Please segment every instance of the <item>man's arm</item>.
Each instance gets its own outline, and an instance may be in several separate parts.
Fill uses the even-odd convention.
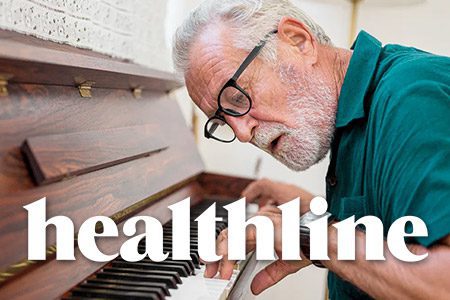
[[[386,243],[384,247],[386,261],[369,261],[365,260],[366,236],[363,231],[356,231],[356,261],[338,261],[337,256],[337,229],[333,226],[329,226],[328,235],[328,253],[330,260],[322,262],[327,268],[375,298],[404,299],[450,299],[450,235],[428,248],[415,244],[408,245],[411,252],[419,255],[428,252],[428,257],[419,262],[410,263],[399,261],[390,253]],[[301,253],[302,261],[289,261],[277,260],[266,267],[255,276],[251,285],[251,289],[254,294],[259,294],[288,276],[311,264]],[[221,261],[207,264],[205,273],[207,277],[213,277],[218,271],[221,278],[226,279],[231,276],[235,262],[227,259],[227,246],[228,240],[227,229],[220,233],[217,243],[218,254],[225,256]],[[266,208],[257,214],[268,217],[274,222],[275,228],[281,229],[281,215],[272,209]],[[256,236],[254,228],[250,227],[247,231],[247,250],[254,250]],[[275,249],[280,252],[281,244],[280,239],[276,239]]]
[[[404,299],[450,299],[450,234],[429,248],[414,244],[408,246],[411,252],[419,255],[428,252],[428,257],[419,262],[410,263],[399,261],[390,253],[386,243],[384,247],[385,261],[369,261],[365,259],[366,237],[365,232],[356,230],[356,243],[355,247],[356,253],[354,261],[338,261],[337,256],[337,229],[333,226],[329,226],[328,235],[328,255],[330,260],[322,262],[327,268],[375,298]],[[301,253],[302,261],[284,261],[280,259],[272,263],[256,274],[251,284],[251,289],[254,294],[259,294],[288,276],[311,264]],[[222,279],[230,279],[235,262],[227,260],[228,248],[228,237],[227,230],[223,230],[219,236],[217,243],[218,254],[223,256],[221,262],[207,263],[205,277],[214,277],[218,271]],[[276,228],[275,232],[279,232],[281,227],[281,216],[276,207],[270,208],[266,207],[257,214],[268,217],[273,221]],[[256,234],[255,229],[251,226],[247,232],[247,251],[254,250]],[[275,251],[281,251],[281,239],[276,239]]]
[[[424,254],[427,250],[429,254],[427,258],[420,262],[412,263],[408,263],[397,260],[389,251],[385,242],[385,253],[386,261],[369,261],[365,260],[365,252],[366,234],[357,230],[356,239],[356,261],[341,261],[337,260],[337,230],[332,226],[330,226],[329,233],[329,253],[330,261],[323,261],[324,265],[343,279],[348,281],[375,298],[404,299],[450,299],[450,234],[439,243],[429,248],[418,245],[410,245],[409,248],[412,253],[419,254]]]
[[[403,89],[390,91],[385,98],[372,105],[374,120],[372,136],[376,143],[372,150],[373,168],[368,179],[368,186],[372,189],[367,198],[378,208],[377,214],[382,220],[385,226],[406,215],[416,216],[422,219],[428,227],[428,236],[416,238],[419,245],[410,245],[410,251],[420,254],[428,250],[429,256],[421,262],[407,263],[397,260],[389,251],[385,243],[385,253],[386,261],[366,261],[365,256],[366,235],[362,232],[358,232],[356,238],[357,252],[356,261],[337,261],[336,229],[331,225],[329,231],[329,255],[331,260],[324,263],[329,269],[343,279],[348,281],[375,298],[395,298],[450,299],[450,253],[449,220],[450,208],[448,200],[450,193],[450,162],[448,158],[450,146],[450,131],[448,115],[450,111],[448,89],[445,88],[444,80],[438,78],[434,81],[426,80],[406,81]],[[410,66],[406,65],[397,71],[399,76],[409,70]]]

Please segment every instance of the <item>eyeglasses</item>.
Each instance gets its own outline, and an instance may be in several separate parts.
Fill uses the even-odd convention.
[[[250,95],[237,83],[239,77],[257,56],[265,45],[270,35],[278,33],[278,30],[273,30],[262,39],[254,49],[248,55],[231,79],[228,80],[222,88],[218,96],[218,108],[213,117],[209,118],[205,125],[204,132],[205,137],[209,139],[211,138],[224,143],[231,143],[236,139],[236,135],[230,125],[226,121],[224,115],[228,115],[234,117],[240,117],[246,115],[251,110],[252,102]]]

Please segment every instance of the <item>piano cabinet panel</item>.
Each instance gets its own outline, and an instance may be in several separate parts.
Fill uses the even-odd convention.
[[[27,138],[43,135],[63,134],[70,133],[149,124],[164,124],[168,130],[181,127],[187,129],[181,114],[173,99],[166,94],[143,90],[141,98],[135,99],[130,90],[110,89],[92,89],[92,98],[82,98],[76,87],[53,86],[29,84],[8,84],[9,96],[0,98],[0,134],[1,138],[0,151],[11,145],[19,145]],[[168,118],[172,121],[167,122]]]
[[[144,91],[141,99],[135,99],[128,90],[96,89],[92,99],[81,98],[77,89],[73,87],[47,86],[25,84],[21,85],[11,84],[8,87],[10,96],[0,98],[0,201],[3,195],[9,195],[15,192],[30,188],[34,185],[27,171],[19,150],[21,145],[26,139],[40,136],[102,130],[132,126],[151,124],[163,124],[166,117],[173,115],[171,124],[164,124],[168,133],[177,134],[176,128],[181,126],[180,133],[188,131],[183,122],[182,116],[172,99],[164,94],[148,91]],[[130,135],[129,139],[140,139]]]
[[[199,182],[205,192],[205,195],[212,195],[216,199],[221,197],[228,198],[234,198],[238,199],[241,197],[241,193],[245,188],[249,184],[253,181],[253,179],[238,177],[228,176],[219,174],[211,173],[202,173],[199,178]]]
[[[67,178],[84,174],[148,156],[157,152],[166,150],[169,146],[162,129],[157,125],[145,125],[92,131],[40,136],[27,139],[21,147],[22,152],[28,164],[34,179],[38,185],[53,183]]]
[[[0,243],[2,247],[2,254],[0,258],[0,271],[27,258],[27,214],[23,206],[47,196],[47,216],[64,215],[72,219],[77,230],[81,223],[89,217],[97,215],[114,216],[131,207],[142,205],[160,193],[184,183],[203,171],[203,166],[192,136],[175,101],[164,94],[152,92],[144,92],[141,99],[135,99],[130,91],[122,90],[96,89],[91,99],[81,98],[76,88],[56,86],[19,85],[13,84],[8,86],[10,95],[1,99],[0,114]],[[55,183],[42,186],[35,186],[19,149],[21,145],[26,139],[40,136],[110,129],[145,125],[159,127],[158,135],[167,138],[168,148],[158,153]],[[141,137],[131,135],[124,138],[123,144],[133,143]],[[55,244],[55,236],[50,234],[47,240],[48,247]]]

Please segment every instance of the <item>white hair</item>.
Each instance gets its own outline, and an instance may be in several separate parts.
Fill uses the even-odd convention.
[[[296,6],[287,0],[209,0],[204,2],[197,8],[191,12],[189,16],[177,30],[174,37],[173,50],[173,58],[176,69],[181,72],[186,72],[189,68],[189,54],[192,44],[206,27],[217,22],[224,22],[233,31],[234,37],[233,43],[236,48],[249,51],[267,34],[271,31],[277,28],[279,22],[284,16],[292,17],[304,23],[311,31],[319,43],[325,45],[332,45],[331,41],[322,28]],[[276,46],[272,37],[267,43],[260,55],[263,60],[274,62],[276,59]]]

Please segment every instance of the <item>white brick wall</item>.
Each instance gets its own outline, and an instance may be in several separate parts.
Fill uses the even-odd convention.
[[[165,39],[166,0],[29,0],[0,0],[0,28],[12,30],[49,40],[95,51],[131,61],[161,70],[171,70],[170,56]]]

